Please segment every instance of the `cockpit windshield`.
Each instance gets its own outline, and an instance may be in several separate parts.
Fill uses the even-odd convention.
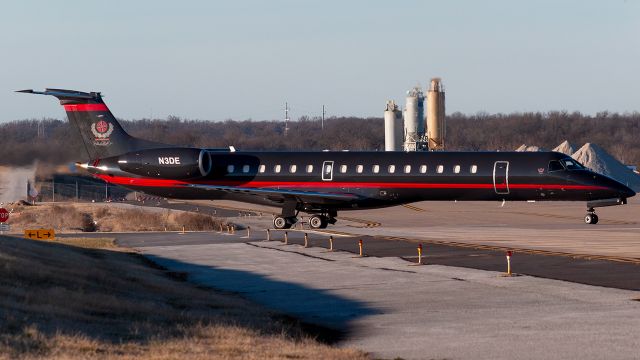
[[[568,170],[581,170],[586,168],[576,161],[571,158],[566,158],[561,160],[553,160],[549,162],[549,172]]]
[[[583,167],[581,164],[574,160],[570,158],[566,158],[561,160],[562,165],[568,170],[580,170],[584,169],[584,165]]]

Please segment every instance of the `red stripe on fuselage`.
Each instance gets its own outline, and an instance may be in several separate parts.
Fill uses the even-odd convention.
[[[493,189],[495,184],[489,183],[410,183],[388,182],[345,182],[329,181],[325,182],[275,181],[250,181],[246,182],[238,181],[186,181],[166,179],[137,178],[129,177],[110,176],[102,174],[95,175],[106,181],[112,183],[122,185],[150,187],[168,187],[187,186],[191,184],[197,185],[226,186],[234,186],[248,188],[374,188],[431,189]],[[530,189],[553,190],[607,190],[607,187],[586,185],[542,184],[509,184],[508,189]],[[499,184],[494,187],[500,189],[506,189],[506,184]]]
[[[109,111],[106,105],[104,104],[68,104],[64,106],[65,111],[77,111],[81,112],[92,111]]]

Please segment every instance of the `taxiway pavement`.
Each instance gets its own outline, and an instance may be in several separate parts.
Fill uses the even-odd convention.
[[[187,273],[190,280],[199,284],[237,293],[244,297],[310,322],[328,326],[344,332],[344,340],[338,345],[360,348],[373,353],[375,357],[483,359],[541,358],[554,359],[615,358],[624,359],[636,357],[640,339],[636,335],[640,326],[638,292],[607,288],[527,276],[505,277],[497,272],[438,265],[410,266],[408,262],[396,257],[358,257],[353,253],[342,251],[328,252],[326,248],[314,247],[305,248],[297,244],[284,245],[281,241],[263,241],[213,233],[157,234],[153,241],[119,235],[119,243],[133,246],[157,263],[173,271]],[[298,235],[292,235],[290,240],[299,239]]]
[[[172,271],[185,272],[191,281],[238,294],[309,322],[330,326],[345,333],[340,346],[354,346],[371,352],[377,357],[486,359],[537,358],[561,359],[596,358],[626,359],[637,358],[640,300],[640,202],[634,199],[629,205],[598,210],[601,223],[594,226],[580,223],[584,210],[581,204],[563,203],[507,203],[504,207],[491,203],[420,203],[379,210],[344,212],[338,225],[325,231],[289,230],[285,246],[283,231],[270,231],[272,241],[264,241],[270,222],[270,209],[231,203],[172,204],[180,209],[211,213],[215,208],[234,222],[252,226],[251,237],[243,229],[234,235],[215,233],[185,233],[114,234],[120,245],[134,248]],[[515,277],[501,277],[506,268],[505,249],[517,249],[512,260]],[[417,243],[423,243],[426,266],[409,266],[415,260]],[[366,257],[357,257],[359,239],[364,240]],[[329,235],[334,237],[334,252],[327,252]],[[309,247],[302,247],[304,233],[308,234]]]

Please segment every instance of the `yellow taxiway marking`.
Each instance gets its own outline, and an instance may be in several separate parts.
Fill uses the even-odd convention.
[[[408,209],[413,210],[419,212],[425,212],[428,210],[419,207],[408,204],[401,205]]]

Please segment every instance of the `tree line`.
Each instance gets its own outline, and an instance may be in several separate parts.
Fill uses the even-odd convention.
[[[384,151],[384,124],[382,118],[335,117],[324,120],[324,129],[319,118],[302,117],[289,123],[289,130],[285,136],[285,126],[283,120],[259,121],[214,121],[192,120],[171,116],[165,119],[120,120],[122,125],[131,135],[165,143],[189,146],[216,148],[232,146],[241,150],[375,150]],[[531,113],[492,114],[482,113],[471,115],[454,113],[447,116],[446,133],[446,149],[451,150],[497,150],[504,151],[513,150],[523,144],[539,146],[550,150],[567,139],[577,148],[588,142],[598,144],[624,163],[640,165],[640,112],[622,114],[603,112],[592,116],[574,112]],[[28,165],[37,159],[42,162],[57,164],[88,160],[78,131],[67,122],[55,119],[5,121],[0,126],[0,149],[3,155],[0,159],[1,165]]]

